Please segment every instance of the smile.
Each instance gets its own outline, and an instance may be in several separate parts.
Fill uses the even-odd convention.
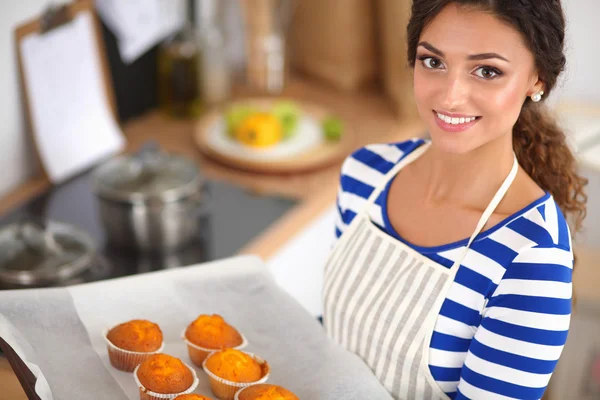
[[[479,117],[451,117],[438,112],[436,114],[439,119],[449,124],[456,125],[461,124],[468,123],[477,119]]]
[[[482,117],[476,116],[461,115],[457,114],[449,115],[438,112],[434,110],[433,112],[436,116],[436,121],[438,125],[441,128],[447,131],[454,132],[463,131],[469,128],[479,121]]]

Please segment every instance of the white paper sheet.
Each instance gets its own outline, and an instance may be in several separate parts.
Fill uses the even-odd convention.
[[[102,160],[120,151],[124,144],[124,138],[110,110],[102,78],[100,59],[94,35],[92,17],[89,13],[80,13],[69,23],[59,27],[43,35],[36,33],[30,34],[21,41],[21,47],[24,77],[29,101],[34,134],[39,154],[44,167],[53,183],[61,182]]]
[[[125,63],[132,63],[138,58],[169,35],[181,29],[185,22],[185,2],[181,0],[96,0],[96,7],[100,16],[116,37],[121,57]]]
[[[23,360],[25,364],[36,378],[35,390],[42,400],[54,400],[53,396],[47,381],[40,369],[38,365],[28,360],[28,356],[24,349],[24,347],[32,350],[30,346],[20,338],[16,337],[13,332],[9,329],[9,323],[5,317],[0,313],[0,336],[8,343],[9,343],[17,355]]]
[[[364,400],[392,399],[365,363],[357,357],[329,339],[321,325],[276,284],[264,262],[256,257],[244,256],[194,266],[65,288],[0,291],[0,335],[12,346],[18,346],[25,361],[38,366],[46,378],[54,400],[136,400],[140,398],[131,373],[120,372],[110,365],[102,335],[102,329],[135,318],[147,318],[159,324],[166,340],[164,352],[179,357],[185,362],[190,362],[185,345],[180,338],[181,331],[200,313],[219,313],[245,335],[249,343],[245,350],[255,353],[268,361],[271,367],[269,382],[287,387],[304,400]],[[214,398],[206,375],[200,368],[196,368],[200,383],[195,392]]]

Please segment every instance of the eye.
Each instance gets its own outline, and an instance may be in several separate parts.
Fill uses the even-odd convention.
[[[428,56],[421,56],[423,57],[419,57],[419,59],[424,67],[430,69],[440,69],[443,67],[443,63],[437,58]]]
[[[475,71],[475,75],[483,79],[489,80],[497,77],[503,74],[502,73],[502,72],[495,68],[491,67],[484,66],[479,68]]]

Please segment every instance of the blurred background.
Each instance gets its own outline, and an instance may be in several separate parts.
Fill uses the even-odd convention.
[[[353,150],[370,143],[392,142],[428,135],[414,108],[411,71],[407,68],[405,28],[409,16],[410,0],[89,0],[53,4],[43,0],[25,0],[0,3],[0,119],[3,125],[0,136],[0,249],[11,257],[0,257],[0,289],[59,286],[194,264],[244,253],[258,254],[265,259],[280,285],[314,315],[321,315],[320,295],[323,263],[334,238],[335,201],[340,164]],[[600,399],[600,107],[600,81],[594,68],[600,63],[600,30],[595,17],[600,14],[600,2],[593,0],[563,0],[568,23],[567,70],[548,103],[568,133],[582,172],[589,180],[588,214],[584,230],[575,240],[578,262],[574,277],[577,300],[569,341],[546,397],[550,399]],[[14,377],[0,357],[0,382],[13,383],[14,396],[21,396]],[[55,248],[63,248],[40,257],[39,249]],[[149,201],[160,198],[158,210]],[[142,220],[134,211],[142,207]]]

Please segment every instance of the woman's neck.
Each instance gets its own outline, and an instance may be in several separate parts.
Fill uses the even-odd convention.
[[[464,154],[454,154],[443,151],[433,143],[424,156],[426,160],[423,177],[425,185],[424,201],[431,205],[442,203],[448,203],[478,209],[487,205],[511,170],[514,160],[511,135],[506,135]]]

